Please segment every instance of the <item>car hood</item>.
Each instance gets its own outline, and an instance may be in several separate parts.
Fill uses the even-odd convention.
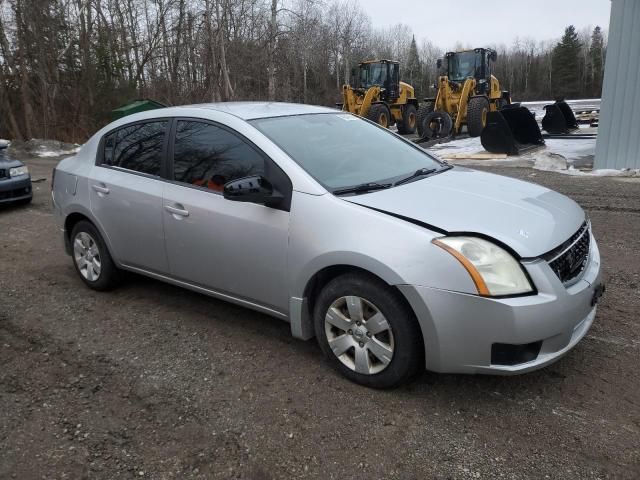
[[[0,168],[4,168],[3,169],[15,167],[24,165],[23,164],[23,163],[17,160],[11,158],[7,156],[6,151],[7,150],[3,148],[1,149],[0,150]]]
[[[493,238],[507,245],[522,257],[537,257],[555,248],[574,234],[585,220],[585,214],[577,203],[565,196],[538,185],[497,175],[457,167],[448,171],[400,186],[367,194],[343,198],[351,202],[412,221],[449,233],[475,233]]]

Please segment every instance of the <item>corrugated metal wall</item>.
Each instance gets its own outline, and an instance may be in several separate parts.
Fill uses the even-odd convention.
[[[640,0],[611,0],[611,17],[609,30],[603,92],[599,121],[599,127],[594,168],[600,169],[607,168],[619,169],[624,168],[640,168]]]

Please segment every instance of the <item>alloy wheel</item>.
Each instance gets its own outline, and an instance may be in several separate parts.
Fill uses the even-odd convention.
[[[97,281],[101,272],[101,261],[100,252],[97,244],[94,238],[87,232],[81,231],[75,236],[73,244],[74,260],[81,275],[87,280],[91,282]]]
[[[391,362],[394,352],[394,339],[391,327],[384,315],[376,306],[367,300],[358,296],[345,296],[339,298],[332,303],[325,316],[325,332],[329,346],[336,357],[348,368],[358,373],[368,375],[376,374],[384,370]]]

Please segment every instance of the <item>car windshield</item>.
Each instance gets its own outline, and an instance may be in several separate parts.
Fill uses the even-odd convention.
[[[448,75],[450,80],[458,82],[461,82],[470,77],[475,77],[476,65],[476,61],[480,55],[473,51],[468,52],[463,52],[457,53],[453,56],[449,57],[448,62]]]
[[[419,170],[439,170],[446,166],[430,156],[421,148],[411,144],[385,129],[346,113],[335,114],[314,114],[258,119],[250,122],[281,148],[319,182],[326,188],[332,191],[370,183],[392,183],[413,174]]]

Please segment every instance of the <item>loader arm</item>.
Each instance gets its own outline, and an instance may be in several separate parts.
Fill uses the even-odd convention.
[[[470,78],[465,80],[461,93],[459,101],[453,130],[454,134],[458,134],[460,131],[462,123],[466,121],[468,104],[469,99],[475,90],[476,80]]]
[[[363,98],[359,114],[361,116],[366,117],[370,109],[373,102],[379,100],[380,96],[380,87],[376,86],[371,86],[366,92]]]
[[[348,85],[343,85],[343,106],[342,110],[355,114],[359,113],[358,112],[357,107],[357,96],[353,89]]]

